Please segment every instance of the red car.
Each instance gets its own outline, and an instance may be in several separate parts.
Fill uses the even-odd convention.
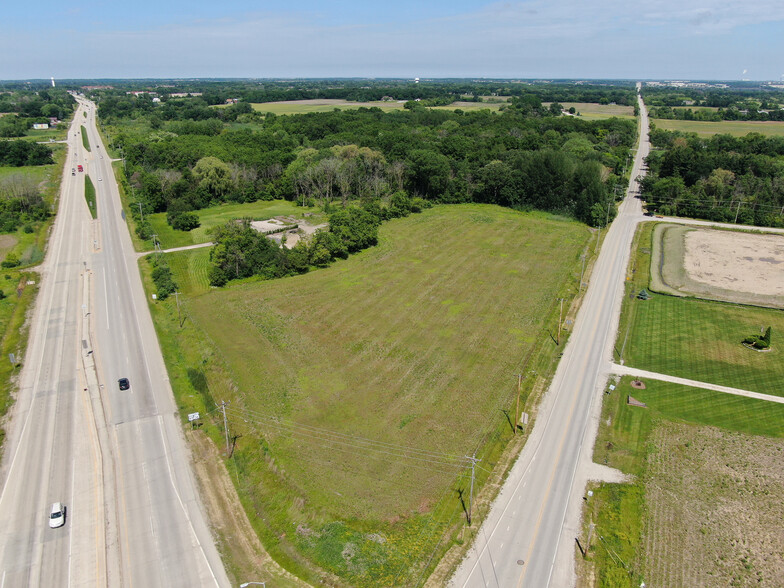
[[[82,165],[78,165],[77,167],[79,172],[83,172],[83,167]]]

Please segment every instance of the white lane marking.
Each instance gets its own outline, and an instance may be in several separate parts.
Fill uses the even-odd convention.
[[[209,571],[216,586],[219,586],[219,584],[206,553],[199,540],[192,523],[187,510],[180,496],[175,483],[171,466],[170,457],[170,453],[167,448],[164,453],[170,481],[174,492],[181,507],[190,529],[194,540],[199,547]],[[158,415],[158,422],[161,435],[164,442],[164,447],[166,447],[166,438],[163,427],[163,419],[162,415]]]
[[[104,293],[105,303],[106,316],[107,330],[110,330],[109,315],[108,292],[107,288],[106,275],[106,269],[105,267],[103,274]]]
[[[72,553],[73,524],[72,521],[69,525],[69,538],[68,561],[68,586],[71,586],[71,575]],[[74,497],[75,469],[75,457],[72,461],[72,468],[71,473],[72,479],[70,497],[69,499],[70,505],[66,507],[70,511],[73,505]],[[69,519],[72,514],[66,514]]]

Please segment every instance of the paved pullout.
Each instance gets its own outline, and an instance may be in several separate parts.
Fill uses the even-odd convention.
[[[605,472],[596,470],[590,459],[601,407],[600,396],[607,380],[622,299],[625,273],[628,263],[630,247],[637,224],[643,219],[636,178],[643,173],[643,159],[649,152],[647,111],[638,96],[641,122],[640,138],[626,197],[620,207],[618,216],[607,233],[573,331],[551,385],[542,402],[532,434],[508,477],[466,558],[450,582],[451,586],[470,587],[570,586],[574,584],[574,540],[579,523],[581,500],[586,481],[594,475],[604,476]]]

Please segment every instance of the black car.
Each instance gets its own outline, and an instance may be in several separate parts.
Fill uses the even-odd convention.
[[[130,383],[128,379],[129,378],[120,378],[118,381],[120,391],[121,390],[128,390],[130,387]]]

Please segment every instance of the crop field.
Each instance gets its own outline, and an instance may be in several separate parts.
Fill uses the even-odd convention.
[[[701,136],[711,136],[717,134],[729,134],[735,136],[744,136],[752,132],[760,133],[764,135],[775,136],[784,136],[784,122],[774,121],[723,121],[719,122],[689,121],[662,119],[652,119],[652,125],[660,129],[690,133],[696,133]]]
[[[238,435],[233,459],[239,490],[259,534],[274,539],[276,557],[297,562],[294,546],[310,560],[357,585],[387,585],[410,580],[409,567],[419,568],[441,539],[442,524],[461,516],[455,483],[466,481],[464,457],[494,438],[514,395],[514,377],[532,348],[547,348],[550,355],[557,355],[546,329],[558,321],[557,297],[576,289],[581,254],[591,233],[585,226],[541,213],[520,213],[490,205],[441,206],[382,225],[379,245],[326,268],[301,276],[265,282],[252,279],[224,290],[209,289],[206,284],[207,251],[195,250],[166,256],[184,295],[180,297],[188,330],[198,332],[203,359],[187,368],[192,390],[205,402],[228,400],[232,435]],[[224,366],[225,380],[210,375],[215,362]]]
[[[287,101],[264,103],[253,103],[252,105],[255,110],[262,112],[271,112],[275,114],[301,114],[313,112],[329,112],[335,109],[346,110],[361,108],[379,108],[386,112],[403,109],[404,102],[391,101],[356,102],[339,99],[316,99],[312,100]],[[436,109],[451,110],[459,109],[466,110],[476,110],[481,109],[498,110],[504,104],[500,103],[458,101],[448,106],[432,107]]]
[[[176,231],[166,221],[166,213],[157,213],[146,216],[163,249],[206,243],[210,241],[208,230],[213,227],[223,224],[233,219],[249,217],[255,220],[262,220],[277,216],[293,216],[301,219],[305,213],[314,214],[316,209],[297,206],[292,202],[282,200],[260,201],[242,204],[226,204],[196,211],[202,226],[190,231]]]
[[[778,466],[784,446],[784,405],[647,380],[645,390],[632,389],[629,378],[624,378],[613,393],[604,397],[600,428],[593,459],[637,476],[632,484],[599,484],[586,507],[586,530],[589,521],[596,525],[588,560],[597,566],[590,574],[586,562],[578,560],[582,586],[639,586],[642,581],[655,586],[714,586],[775,585],[774,579],[782,576],[782,559],[776,556],[784,545],[777,520],[783,515],[784,475]],[[647,404],[647,408],[633,407],[626,403],[627,394]]]

